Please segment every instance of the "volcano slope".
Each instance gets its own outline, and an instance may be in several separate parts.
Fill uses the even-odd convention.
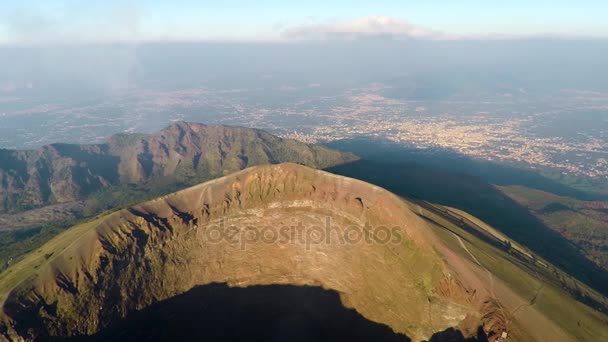
[[[100,217],[62,233],[0,275],[0,340],[30,340],[98,335],[127,317],[137,324],[137,316],[166,302],[168,308],[202,300],[198,310],[187,309],[193,325],[211,329],[218,321],[209,320],[210,300],[222,307],[243,298],[266,293],[275,287],[283,293],[293,293],[291,285],[337,293],[342,306],[368,321],[390,330],[405,340],[494,340],[504,332],[517,341],[560,341],[593,340],[606,334],[600,327],[606,323],[606,317],[555,290],[559,303],[568,307],[579,320],[578,328],[562,329],[560,319],[530,305],[523,316],[512,314],[519,305],[530,302],[508,283],[480,263],[471,239],[456,245],[450,234],[416,214],[416,206],[376,186],[295,164],[279,164],[254,167],[151,201]],[[276,296],[273,303],[253,300],[239,306],[277,306],[276,302],[286,301],[286,306],[295,306],[332,295],[305,297],[318,290],[304,290],[305,295]],[[496,264],[505,263],[521,272],[516,275],[525,283],[530,276],[498,251],[484,249],[496,254],[488,256]],[[241,312],[221,317],[239,317],[230,327],[233,331],[251,324]],[[304,312],[323,321],[335,311],[316,312],[312,309]],[[226,294],[225,289],[253,289],[269,285],[265,290]],[[257,314],[276,309],[262,307],[251,311]],[[209,292],[205,286],[220,287],[222,292]],[[352,329],[360,328],[359,320],[351,318]]]

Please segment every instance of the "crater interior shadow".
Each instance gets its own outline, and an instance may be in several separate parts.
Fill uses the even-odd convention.
[[[107,327],[95,335],[71,338],[70,341],[263,341],[341,341],[345,340],[364,341],[411,341],[407,336],[395,333],[390,327],[366,319],[356,311],[343,306],[337,292],[309,286],[276,285],[254,286],[243,288],[231,288],[224,284],[212,284],[196,287],[181,295],[156,303],[143,310],[132,313],[126,318]]]

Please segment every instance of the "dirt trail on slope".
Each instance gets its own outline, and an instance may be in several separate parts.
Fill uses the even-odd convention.
[[[516,341],[577,341],[532,305],[536,302],[524,298],[518,294],[500,279],[496,279],[492,271],[485,267],[466,245],[464,240],[453,231],[447,228],[463,250],[471,259],[461,257],[444,241],[436,238],[435,248],[444,256],[445,260],[454,271],[465,286],[476,289],[477,300],[482,300],[483,296],[487,296],[490,301],[495,300],[494,311],[487,314],[504,321],[500,323],[506,328],[511,340]],[[422,207],[418,206],[418,212],[423,213]],[[516,318],[512,313],[518,314]],[[492,311],[492,306],[487,308]],[[540,293],[537,292],[534,298]]]

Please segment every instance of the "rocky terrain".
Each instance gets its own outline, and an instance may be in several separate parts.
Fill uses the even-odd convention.
[[[263,304],[249,299],[273,288],[253,291],[260,286],[292,286],[320,288],[336,293],[351,322],[356,322],[352,310],[369,322],[388,328],[403,341],[497,340],[504,332],[517,341],[564,341],[591,340],[587,326],[606,323],[605,316],[563,295],[560,299],[579,320],[579,326],[566,331],[549,311],[536,307],[507,281],[511,275],[518,281],[534,283],[534,279],[510,261],[508,254],[485,246],[446,223],[434,223],[421,217],[423,209],[405,201],[381,188],[359,181],[290,163],[254,167],[104,216],[69,229],[0,274],[0,336],[8,340],[95,336],[125,319],[153,310],[163,303],[175,309],[193,301],[202,301],[188,317],[191,326],[204,326],[211,321],[195,320],[218,301],[252,308]],[[310,300],[313,289],[302,294],[290,294],[285,303],[294,306],[332,296],[322,293]],[[241,310],[230,317],[241,317],[232,330],[256,321],[254,317],[242,317]],[[322,313],[311,310],[306,315],[324,317],[335,310],[325,309]],[[594,337],[606,336],[606,330],[592,329]],[[500,264],[498,268],[486,268],[485,259]],[[252,290],[232,292],[227,296],[225,290],[239,288]],[[270,310],[286,310],[275,302]],[[142,320],[132,319],[129,326],[140,324]],[[292,288],[274,288],[283,294]],[[548,288],[544,293],[560,290]]]
[[[310,145],[292,140],[279,138],[261,130],[237,127],[213,126],[193,123],[179,122],[154,134],[121,134],[112,136],[107,143],[92,145],[52,144],[37,150],[22,151],[18,150],[0,150],[0,213],[19,211],[60,203],[80,201],[96,191],[115,185],[152,183],[170,183],[181,182],[194,184],[198,182],[240,170],[249,166],[283,162],[293,162],[317,168],[322,168],[353,160],[353,155],[338,152],[316,145]]]

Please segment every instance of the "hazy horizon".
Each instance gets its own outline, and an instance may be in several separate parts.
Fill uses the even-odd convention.
[[[289,2],[273,0],[256,3],[244,0],[233,0],[220,2],[179,0],[168,3],[160,1],[120,1],[114,0],[81,2],[69,0],[44,1],[30,0],[6,0],[0,8],[0,44],[34,45],[61,44],[79,42],[128,42],[201,40],[222,41],[275,41],[349,39],[374,36],[389,36],[395,39],[460,40],[477,39],[522,39],[538,37],[583,38],[608,38],[608,27],[603,14],[608,12],[608,6],[604,1],[586,0],[574,2],[563,0],[543,1],[501,1],[465,0],[456,2],[439,0],[427,1],[399,1],[383,0],[371,2],[358,2],[355,7],[350,1],[323,1]]]
[[[0,64],[12,66],[0,69],[0,96],[12,96],[19,94],[62,97],[88,94],[88,96],[107,95],[131,88],[184,87],[206,87],[217,89],[294,87],[308,84],[339,85],[375,82],[393,86],[401,79],[411,82],[424,82],[441,87],[472,87],[479,91],[484,86],[490,91],[499,87],[546,93],[565,89],[596,90],[608,90],[608,63],[604,58],[608,53],[608,45],[602,41],[525,40],[507,41],[425,41],[421,40],[399,41],[378,38],[368,40],[282,43],[204,42],[163,42],[132,44],[89,44],[66,46],[0,47]]]

